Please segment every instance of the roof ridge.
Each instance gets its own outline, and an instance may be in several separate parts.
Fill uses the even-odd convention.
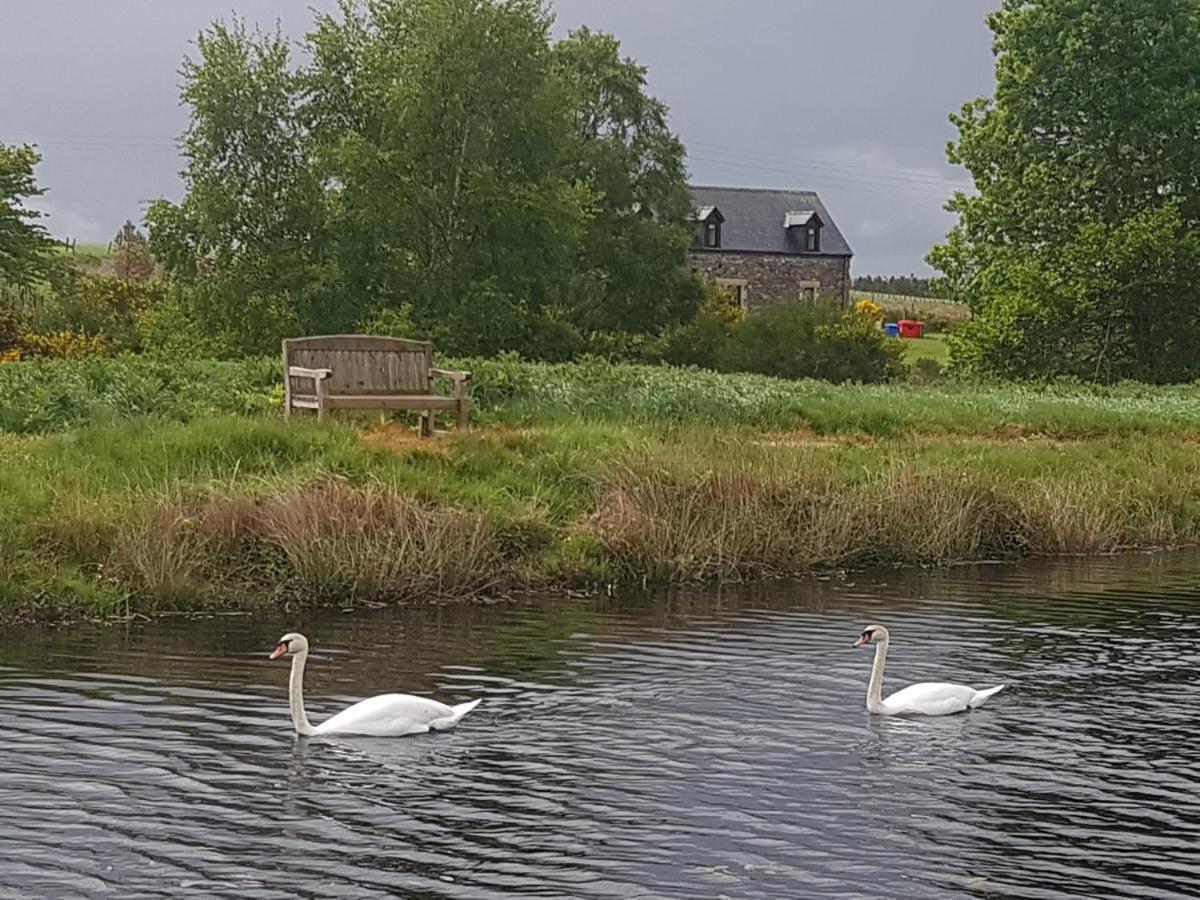
[[[721,190],[736,191],[746,193],[769,193],[819,196],[815,190],[799,190],[778,188],[744,187],[720,185],[711,185],[689,184],[689,188],[696,190]]]

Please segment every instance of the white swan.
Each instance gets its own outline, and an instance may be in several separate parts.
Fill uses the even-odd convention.
[[[296,732],[303,736],[338,734],[378,736],[401,736],[451,728],[480,703],[479,699],[454,706],[448,706],[432,699],[402,694],[385,694],[369,698],[353,705],[317,726],[310,725],[303,704],[303,675],[309,648],[307,639],[299,633],[289,633],[282,637],[270,655],[271,660],[290,654],[293,658],[289,684],[289,698],[292,718]]]
[[[866,707],[870,713],[889,715],[916,714],[935,716],[952,714],[979,707],[991,696],[1003,689],[1005,685],[979,690],[963,685],[948,683],[921,683],[912,685],[892,694],[886,699],[881,699],[883,674],[890,637],[887,629],[881,625],[870,625],[863,631],[853,646],[860,647],[873,643],[877,646],[867,694]]]

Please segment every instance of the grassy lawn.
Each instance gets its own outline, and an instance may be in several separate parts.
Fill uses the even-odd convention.
[[[904,362],[912,364],[923,358],[932,359],[943,365],[947,364],[950,358],[949,349],[942,334],[934,334],[925,337],[914,339],[901,339],[904,349]]]

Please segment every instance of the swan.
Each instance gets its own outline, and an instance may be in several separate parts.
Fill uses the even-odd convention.
[[[890,638],[888,630],[883,625],[870,625],[863,631],[853,646],[859,647],[874,643],[877,648],[867,693],[866,708],[871,713],[886,715],[912,714],[936,716],[953,714],[981,706],[987,699],[1004,688],[1004,684],[979,691],[968,686],[949,683],[917,683],[892,694],[886,699],[881,699],[883,674]]]
[[[308,720],[303,703],[303,675],[309,648],[308,640],[300,633],[288,633],[281,638],[268,658],[272,660],[291,654],[292,662],[289,683],[289,701],[295,731],[302,736],[341,734],[345,735],[400,736],[450,728],[480,703],[481,699],[453,706],[448,706],[432,699],[402,694],[384,694],[369,698],[353,705],[317,726],[313,726]]]

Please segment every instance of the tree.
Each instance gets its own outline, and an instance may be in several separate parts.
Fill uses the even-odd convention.
[[[1089,378],[1190,379],[1200,374],[1200,358],[1191,352],[1189,335],[1200,325],[1200,263],[1195,244],[1200,215],[1200,4],[1195,0],[1124,0],[1116,4],[1088,0],[1006,0],[988,22],[995,35],[997,89],[993,98],[971,101],[952,120],[961,134],[949,149],[950,161],[964,165],[974,178],[976,194],[957,194],[948,207],[960,217],[945,243],[931,251],[929,262],[942,272],[941,290],[970,304],[976,318],[956,334],[956,358],[985,373],[1014,375],[1073,375]]]
[[[692,318],[700,304],[700,287],[679,266],[694,235],[694,212],[687,184],[684,146],[669,129],[666,105],[646,93],[646,69],[630,59],[620,57],[620,44],[613,36],[581,28],[554,47],[555,64],[567,87],[573,120],[574,147],[569,155],[573,179],[590,186],[597,199],[583,242],[581,268],[593,275],[572,300],[572,315],[580,326],[595,329],[651,331]]]
[[[42,158],[35,148],[28,146],[6,146],[0,143],[0,280],[22,285],[46,277],[49,266],[48,254],[56,244],[37,220],[42,214],[25,206],[25,201],[43,194],[44,190],[37,186],[33,169]]]
[[[111,254],[114,272],[118,278],[126,280],[140,280],[148,278],[154,273],[155,264],[147,239],[131,221],[127,220],[111,243]]]
[[[416,329],[452,352],[476,353],[510,349],[538,357],[572,353],[582,327],[657,329],[693,313],[699,297],[685,267],[691,217],[680,146],[666,128],[665,108],[644,93],[644,72],[620,56],[613,39],[582,32],[557,47],[550,41],[550,17],[540,0],[343,0],[337,14],[321,16],[304,43],[305,65],[295,66],[282,37],[219,24],[199,39],[200,59],[184,64],[184,98],[193,112],[185,144],[187,196],[179,206],[160,201],[149,211],[152,244],[169,271],[195,282],[195,314],[216,328],[250,335],[243,343],[266,347],[282,332],[348,330],[402,311]]]
[[[179,205],[158,199],[147,212],[151,247],[168,272],[190,289],[180,297],[191,306],[181,312],[210,337],[216,337],[233,352],[262,352],[275,347],[281,335],[343,330],[355,321],[356,298],[341,290],[340,270],[330,254],[326,187],[315,158],[311,135],[297,112],[303,89],[302,77],[293,70],[289,43],[282,35],[251,31],[238,21],[216,24],[197,39],[198,58],[184,60],[182,100],[191,108],[191,124],[182,141],[186,195]]]

